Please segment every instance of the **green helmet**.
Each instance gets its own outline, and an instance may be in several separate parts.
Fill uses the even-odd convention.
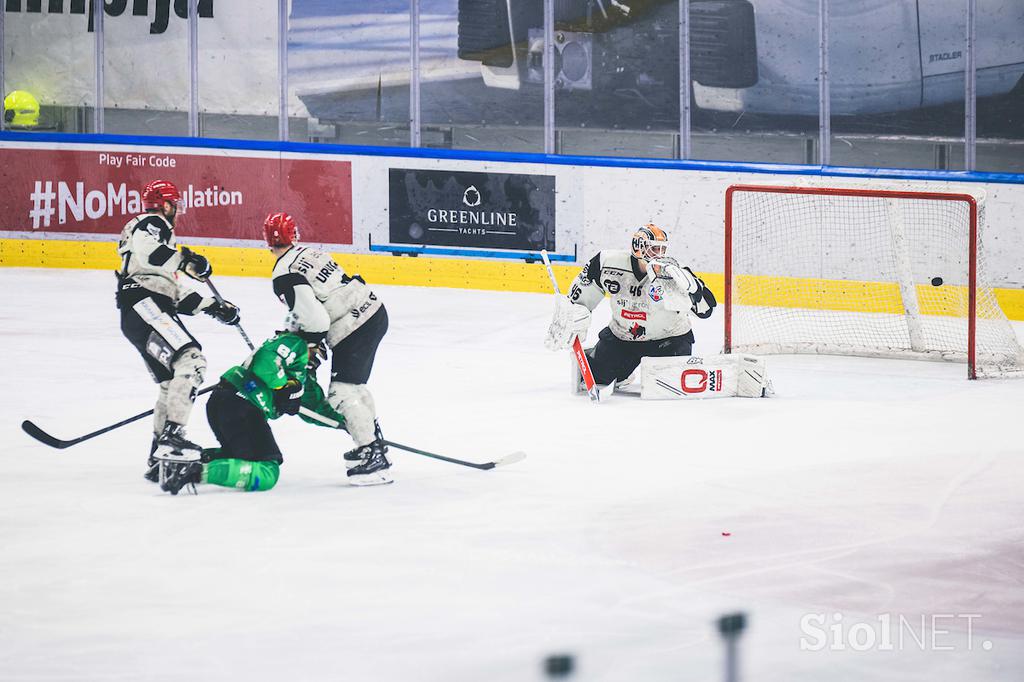
[[[9,93],[4,100],[4,121],[8,126],[27,127],[37,127],[39,119],[39,103],[31,93],[21,90],[17,90]]]

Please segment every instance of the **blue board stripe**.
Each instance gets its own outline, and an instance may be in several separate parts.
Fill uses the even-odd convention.
[[[439,255],[486,258],[518,259],[539,261],[542,259],[539,252],[476,249],[450,248],[424,246],[372,244],[368,247],[370,251],[410,254]],[[549,260],[556,261],[575,262],[576,255],[549,254]]]
[[[602,167],[776,174],[833,177],[1024,184],[1024,174],[1011,173],[844,167],[785,164],[655,159],[620,157],[553,155],[531,153],[342,145],[331,144],[204,138],[82,134],[43,132],[30,133],[0,130],[0,141],[181,147],[205,149],[229,149],[297,153],[374,156],[387,156],[401,158],[419,158]]]

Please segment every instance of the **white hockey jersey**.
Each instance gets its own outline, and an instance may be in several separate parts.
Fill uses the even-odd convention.
[[[649,267],[646,273],[640,271],[640,264],[634,255],[624,250],[603,250],[593,257],[574,280],[568,295],[570,300],[594,310],[608,293],[612,314],[609,326],[616,338],[627,341],[649,341],[684,335],[692,329],[689,314],[692,303],[691,295],[702,291],[703,283],[686,268],[682,269],[685,281],[680,282],[668,277],[656,277]]]
[[[294,317],[297,330],[312,333],[326,333],[327,343],[332,347],[350,334],[381,308],[381,301],[359,276],[349,277],[329,254],[307,247],[293,246],[276,261],[272,275],[274,292],[289,308]]]
[[[152,213],[145,213],[135,217],[126,224],[122,231],[118,246],[118,252],[122,260],[121,275],[131,278],[147,290],[170,297],[176,304],[193,290],[181,278],[180,269],[182,258],[176,247],[173,227],[163,215]]]

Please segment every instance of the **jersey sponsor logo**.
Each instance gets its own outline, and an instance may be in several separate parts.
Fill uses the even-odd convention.
[[[656,303],[661,302],[664,298],[664,286],[658,283],[654,283],[649,287],[648,294],[652,301]]]
[[[614,295],[618,293],[621,289],[621,285],[618,281],[610,279],[606,279],[604,282],[604,288],[609,294]]]
[[[695,368],[690,368],[683,370],[680,376],[680,386],[683,392],[689,394],[694,394],[706,392],[720,392],[723,387],[721,370],[713,370],[709,372],[703,369]]]
[[[358,308],[352,308],[350,312],[353,317],[358,319],[362,315],[371,307],[376,299],[376,297],[371,294],[370,300],[369,300],[364,303]]]
[[[620,315],[625,319],[632,320],[636,320],[647,321],[647,313],[643,311],[635,311],[624,309],[622,309]]]
[[[628,330],[634,341],[637,340],[642,336],[646,335],[646,328],[638,323],[639,322],[634,322],[633,326]]]

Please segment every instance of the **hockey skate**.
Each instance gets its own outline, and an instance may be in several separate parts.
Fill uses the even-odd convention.
[[[155,459],[154,454],[157,448],[158,438],[155,434],[152,440],[150,453],[147,462],[147,469],[144,475],[145,480],[155,483],[159,483],[159,461]]]
[[[170,461],[192,461],[200,459],[202,448],[185,437],[184,426],[173,422],[167,422],[156,442],[156,446],[151,455],[151,459]]]
[[[190,493],[196,494],[196,484],[201,483],[204,465],[198,461],[185,461],[181,462],[161,461],[159,465],[159,474],[160,486],[163,491],[176,495],[184,488],[190,485]]]
[[[190,480],[196,476],[196,467],[200,476],[202,472],[202,465],[200,461],[202,450],[198,445],[186,439],[183,425],[168,421],[156,442],[156,447],[150,459],[156,462],[158,473],[157,479],[162,490],[175,494],[189,483],[198,482]]]
[[[347,452],[343,456],[346,464],[348,480],[353,486],[366,486],[388,484],[393,482],[389,469],[391,465],[385,455],[387,447],[379,437],[371,443],[356,448]]]

